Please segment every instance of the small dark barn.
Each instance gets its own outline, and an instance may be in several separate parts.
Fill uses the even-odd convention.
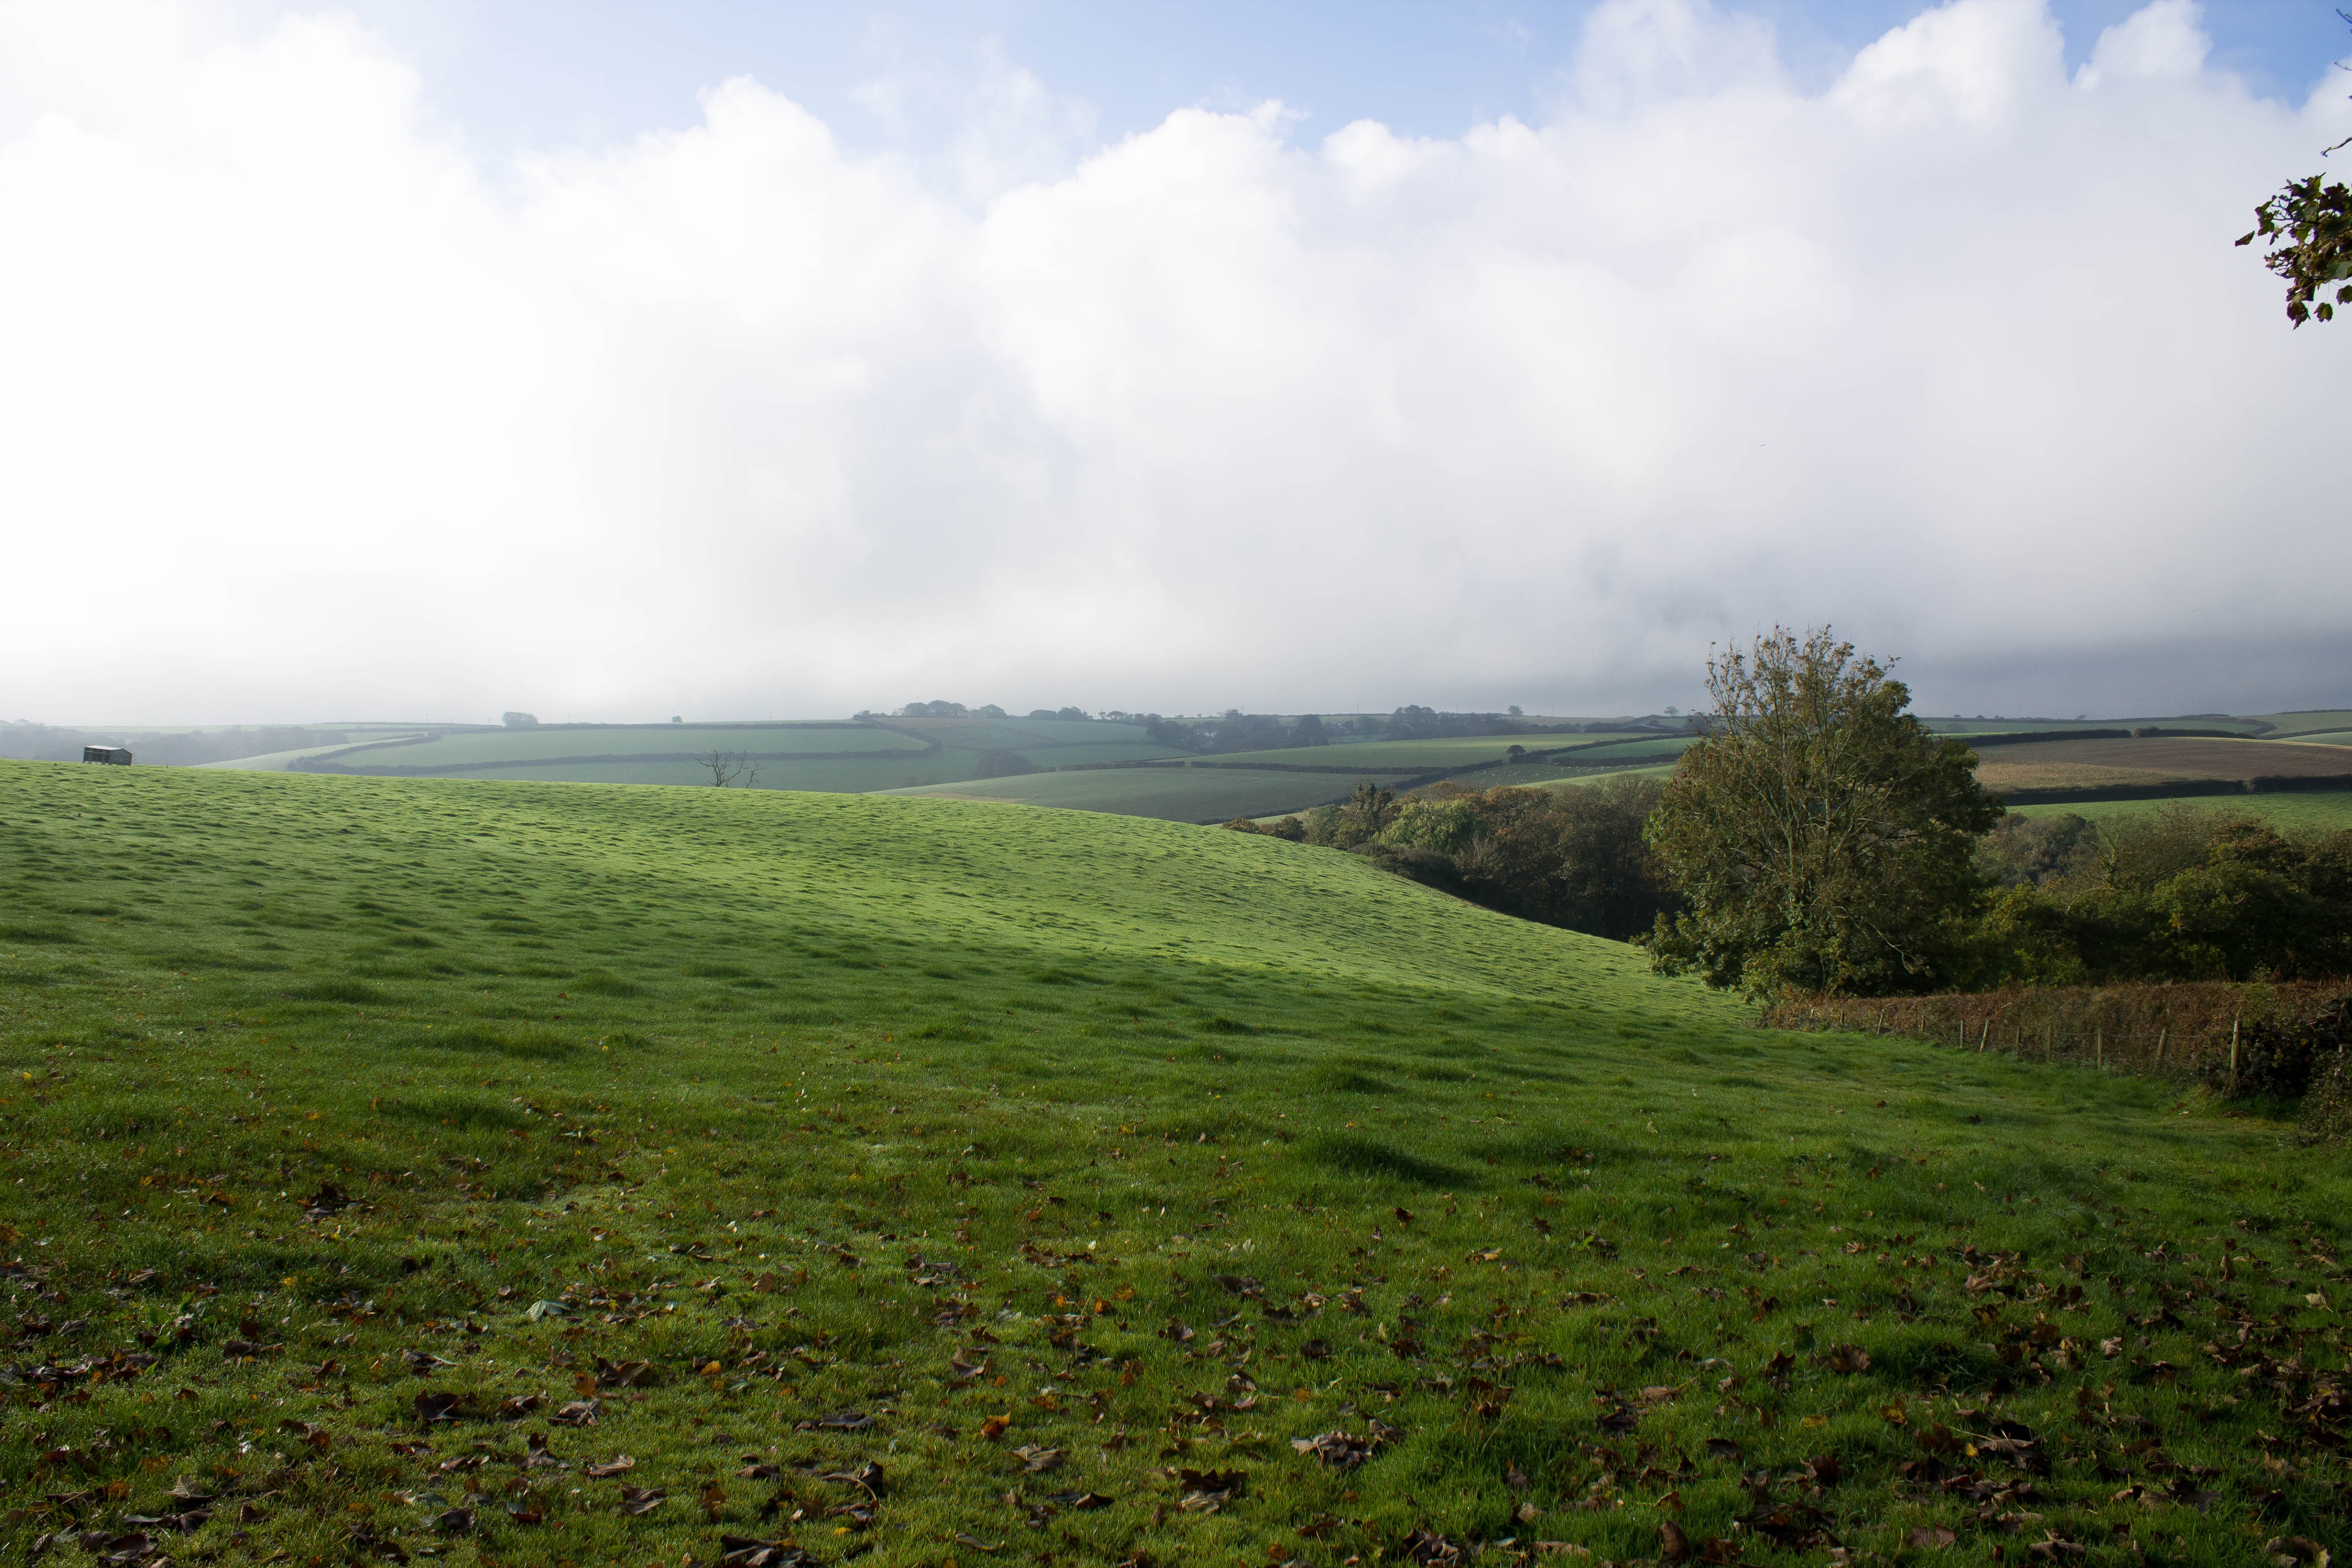
[[[85,745],[82,752],[82,762],[130,766],[133,761],[132,753],[128,748],[102,745]]]

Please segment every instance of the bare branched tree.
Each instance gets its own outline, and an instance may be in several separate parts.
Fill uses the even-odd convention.
[[[728,752],[715,747],[710,752],[697,756],[698,764],[710,772],[712,784],[717,787],[735,786],[751,788],[757,786],[757,770],[748,753]]]

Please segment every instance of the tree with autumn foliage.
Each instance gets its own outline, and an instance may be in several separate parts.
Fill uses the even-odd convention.
[[[2343,183],[2315,174],[2292,182],[2255,208],[2257,226],[2235,242],[2242,247],[2261,238],[2265,247],[2264,265],[2287,283],[2286,314],[2297,329],[2308,320],[2331,321],[2337,304],[2352,305],[2352,191]],[[2352,137],[2323,151],[2322,157],[2352,144]],[[2352,25],[2352,13],[2337,13]],[[2333,300],[2323,297],[2333,283]]]
[[[1778,627],[1746,650],[1731,649],[1707,663],[1712,710],[1701,719],[1701,736],[1685,750],[1649,825],[1648,840],[1689,910],[1671,919],[1661,916],[1648,939],[1654,966],[1666,973],[1696,972],[1708,984],[1764,995],[1789,989],[1864,994],[1927,990],[1948,984],[1965,958],[1970,923],[1983,897],[1972,851],[2003,810],[1975,781],[1975,755],[1963,742],[1939,737],[1908,711],[1909,691],[1880,663],[1820,628],[1802,638]]]

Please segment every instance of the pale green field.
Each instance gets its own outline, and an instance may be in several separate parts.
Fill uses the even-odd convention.
[[[983,801],[995,801],[1188,822],[1213,822],[1288,813],[1347,797],[1354,784],[1351,775],[1288,773],[1256,770],[1167,767],[1051,773],[993,780],[949,783],[887,793]]]
[[[2118,822],[2185,805],[2194,807],[2254,816],[2282,830],[2332,831],[2352,828],[2352,791],[2287,793],[2099,802],[2029,804],[2010,807],[2011,812],[2030,818],[2075,814],[2097,822]]]
[[[1012,752],[1040,769],[1087,763],[1149,760],[1169,754],[1134,726],[1075,721],[887,720],[876,723],[836,722],[542,727],[420,737],[415,743],[367,749],[323,748],[244,760],[235,765],[252,771],[281,771],[316,756],[338,771],[383,773],[423,766],[479,779],[708,786],[710,774],[694,758],[715,749],[751,756],[761,788],[838,793],[866,793],[970,779],[982,771],[983,752]]]
[[[1416,771],[1502,759],[1510,744],[1518,744],[1532,750],[1579,742],[1576,736],[1506,735],[1392,741],[1339,742],[1328,745],[1219,754],[1202,760],[1216,763],[1280,763]]]
[[[1014,719],[997,720],[892,719],[881,721],[891,728],[935,741],[943,745],[983,749],[1027,749],[1034,746],[1092,746],[1110,744],[1150,744],[1142,726],[1098,721]],[[1153,754],[1168,754],[1165,748],[1156,748]]]
[[[1103,763],[1154,760],[1175,755],[1166,747],[1148,742],[1088,744],[1021,743],[1016,736],[1008,741],[1003,749],[1013,750],[1034,765],[1044,768],[1057,768]]]
[[[2277,713],[2250,716],[2250,720],[2260,720],[2274,726],[2273,734],[2300,736],[2306,731],[2339,731],[2352,728],[2352,709]]]
[[[264,753],[227,760],[191,764],[203,769],[252,772],[286,772],[291,763],[311,758],[348,752],[355,742],[348,740],[342,742]]]
[[[759,789],[838,794],[864,794],[952,782],[968,775],[975,764],[976,752],[945,749],[933,752],[910,752],[901,756],[815,760],[773,759],[754,762]],[[709,770],[691,761],[647,760],[558,764],[543,768],[527,765],[490,766],[467,770],[461,777],[485,780],[710,786]]]
[[[1580,787],[1602,784],[1613,779],[1626,777],[1651,777],[1662,780],[1672,776],[1675,768],[1671,763],[1623,769],[1600,773],[1590,773],[1537,784],[1536,787],[1553,788]]]
[[[355,754],[347,761],[354,768],[501,765],[565,758],[705,752],[715,748],[749,753],[920,752],[922,741],[870,725],[834,722],[801,724],[572,726],[447,734],[405,745],[384,746]]]

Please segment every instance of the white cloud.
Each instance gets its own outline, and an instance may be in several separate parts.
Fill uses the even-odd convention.
[[[1301,145],[1286,111],[1177,110],[1153,131],[1072,159],[1084,116],[1010,61],[984,60],[944,142],[954,189],[904,159],[848,152],[808,112],[748,79],[713,86],[698,125],[482,167],[387,41],[337,17],[297,17],[244,35],[126,3],[0,8],[0,716],[90,719],[824,712],[910,697],[1155,707],[1522,703],[1587,710],[1687,700],[1707,641],[1824,617],[1906,663],[1927,699],[2000,710],[2217,706],[2337,696],[2351,549],[2332,465],[2352,361],[2327,328],[2290,333],[2268,275],[2230,245],[2253,200],[2352,128],[2334,83],[2300,107],[2257,100],[2206,65],[2194,6],[2163,0],[2107,33],[2076,83],[2035,0],[1954,0],[1871,45],[1819,96],[1790,85],[1760,26],[1696,3],[1613,4],[1596,15],[1571,100],[1540,125],[1504,119],[1455,140],[1402,139],[1370,122]]]
[[[2194,0],[2154,0],[2123,22],[2103,30],[2090,60],[2076,73],[2079,86],[2094,87],[2109,79],[2193,77],[2203,66],[2211,44],[2200,26],[2201,6]]]
[[[2063,37],[2041,0],[1949,0],[1863,48],[1831,95],[1864,127],[1873,131],[1908,130],[1950,123],[1979,130],[1998,124],[2036,87],[2048,83],[2063,57]]]

